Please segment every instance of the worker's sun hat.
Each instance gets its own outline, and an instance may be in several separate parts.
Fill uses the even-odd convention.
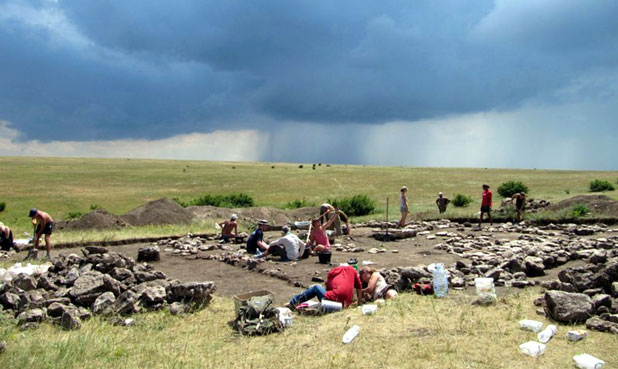
[[[264,219],[260,220],[258,224],[261,225],[267,225],[269,224],[268,220]]]
[[[443,192],[439,192],[438,195],[441,196],[443,195]]]
[[[231,220],[237,220],[238,218],[239,217],[235,214],[232,214],[231,216]]]
[[[408,187],[404,185],[404,186],[401,187],[401,191],[406,190],[408,190]]]
[[[29,213],[29,217],[31,218],[35,216],[37,212],[37,209],[35,208],[31,208],[33,209],[30,209]]]

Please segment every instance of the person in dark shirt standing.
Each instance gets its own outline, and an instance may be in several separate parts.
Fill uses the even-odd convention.
[[[487,213],[491,226],[493,226],[493,222],[491,214],[492,200],[492,193],[490,190],[490,186],[484,183],[482,186],[483,191],[482,194],[482,203],[481,203],[479,227],[481,227],[482,222],[484,213]]]
[[[450,199],[444,197],[442,192],[439,192],[438,197],[436,200],[436,204],[439,210],[440,215],[441,214],[445,212],[447,208],[447,206],[450,202]]]

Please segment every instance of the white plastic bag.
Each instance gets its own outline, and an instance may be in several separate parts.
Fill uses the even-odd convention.
[[[520,350],[521,353],[534,357],[540,356],[540,355],[544,354],[546,346],[546,345],[533,341],[529,341],[519,346]]]

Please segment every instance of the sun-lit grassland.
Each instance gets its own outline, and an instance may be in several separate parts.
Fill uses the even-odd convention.
[[[355,367],[414,368],[536,368],[553,369],[574,367],[572,356],[579,353],[589,353],[611,364],[618,362],[618,336],[594,331],[582,341],[573,344],[565,339],[566,331],[584,326],[559,326],[558,333],[549,344],[544,355],[536,359],[518,353],[518,345],[536,338],[536,333],[519,330],[518,321],[523,318],[538,319],[549,325],[548,320],[537,315],[532,301],[538,294],[538,290],[529,289],[500,299],[496,306],[484,307],[470,305],[471,297],[457,291],[443,300],[409,294],[404,294],[380,308],[375,316],[363,316],[360,310],[354,308],[322,317],[296,317],[292,327],[282,333],[263,337],[243,337],[235,334],[229,323],[235,317],[232,299],[215,298],[210,306],[194,314],[178,317],[161,312],[136,315],[137,326],[128,328],[118,327],[98,317],[86,322],[80,330],[67,332],[45,323],[37,330],[21,331],[8,321],[0,325],[0,336],[7,341],[9,350],[0,356],[0,365],[4,368],[201,368],[205,367],[264,368],[332,368]],[[341,340],[345,330],[355,323],[361,327],[361,333],[351,345],[342,345]]]
[[[365,218],[385,218],[386,198],[390,198],[389,219],[399,217],[398,202],[400,186],[407,185],[410,189],[408,196],[412,212],[434,212],[437,192],[442,191],[448,198],[457,193],[473,196],[474,201],[469,207],[460,209],[449,208],[446,216],[470,216],[476,212],[480,203],[480,184],[487,183],[494,187],[495,202],[499,201],[496,191],[497,186],[508,180],[524,181],[531,190],[530,196],[555,201],[579,194],[588,194],[588,185],[592,179],[601,179],[615,183],[618,178],[618,171],[609,172],[450,168],[377,167],[353,165],[322,165],[313,170],[310,162],[301,169],[298,164],[119,159],[42,158],[2,157],[0,161],[0,201],[6,202],[6,210],[0,214],[0,219],[20,232],[28,231],[30,227],[26,215],[29,208],[36,207],[47,211],[57,220],[66,218],[69,212],[87,213],[92,205],[98,205],[115,214],[122,214],[151,200],[166,197],[187,200],[206,194],[246,193],[253,197],[258,205],[279,206],[296,199],[304,199],[318,205],[330,198],[337,198],[363,193],[377,201],[376,213]],[[194,232],[207,231],[210,226],[195,222],[188,230]],[[161,230],[139,229],[126,232],[143,235],[158,234]],[[618,200],[618,191],[604,193]]]

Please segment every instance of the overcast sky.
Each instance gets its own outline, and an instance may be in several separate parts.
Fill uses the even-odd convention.
[[[389,0],[347,0],[332,2],[308,0],[187,0],[179,1],[57,0],[2,0],[0,4],[0,155],[76,156],[347,163],[386,165],[598,169],[618,170],[618,0]]]

